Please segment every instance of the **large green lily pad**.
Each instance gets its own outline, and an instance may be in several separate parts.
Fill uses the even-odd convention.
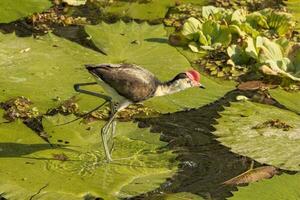
[[[1,178],[0,183],[0,194],[9,199],[26,199],[38,192],[40,188],[44,187],[41,191],[35,198],[42,197],[45,199],[50,196],[63,194],[60,199],[81,199],[88,194],[106,199],[116,199],[119,197],[128,197],[155,189],[168,177],[172,175],[176,169],[175,155],[168,151],[161,153],[157,153],[157,149],[166,145],[166,143],[159,141],[159,134],[150,133],[148,129],[140,129],[134,124],[129,122],[117,124],[117,135],[115,138],[115,148],[112,155],[116,161],[109,164],[106,163],[99,134],[99,130],[103,123],[98,122],[91,125],[80,124],[77,122],[63,126],[55,126],[55,125],[74,119],[74,116],[64,116],[58,115],[53,117],[45,117],[43,125],[50,136],[49,140],[54,145],[52,147],[18,121],[12,123],[0,125],[0,158],[1,162],[0,171]],[[138,183],[139,187],[136,187],[133,193],[131,188]]]
[[[275,166],[279,168],[290,170],[300,170],[300,119],[299,115],[289,111],[279,109],[271,106],[249,102],[240,102],[238,103],[234,103],[223,111],[217,125],[215,125],[216,131],[213,133],[219,137],[216,139],[224,145],[230,147],[233,152],[250,157],[260,162]]]
[[[0,83],[1,87],[0,96],[0,101],[4,101],[17,96],[25,96],[29,98],[39,110],[41,114],[58,103],[53,100],[58,97],[62,99],[67,99],[76,94],[73,88],[73,84],[77,82],[89,82],[93,81],[89,75],[82,67],[85,63],[95,62],[99,62],[98,56],[99,54],[91,50],[84,48],[77,44],[50,34],[36,39],[30,37],[24,38],[17,37],[13,34],[7,34],[5,35],[0,33]],[[98,103],[96,98],[91,98],[91,102]],[[88,108],[90,104],[83,102]],[[90,98],[87,96],[85,100]]]
[[[300,199],[300,193],[299,189],[300,185],[300,174],[292,175],[284,174],[282,175],[273,177],[272,179],[264,180],[255,183],[251,183],[249,186],[245,187],[239,187],[237,191],[233,193],[233,197],[229,198],[229,200],[254,200],[252,199],[267,200],[271,199],[274,200],[295,200]]]
[[[150,1],[138,0],[135,2],[127,1],[116,1],[106,8],[106,12],[116,15],[120,17],[128,17],[134,19],[147,20],[151,20],[160,19],[164,18],[167,13],[168,10],[171,6],[175,6],[176,1],[172,0],[152,0]],[[194,3],[198,5],[205,5],[207,4],[207,0],[183,0],[182,3]]]
[[[167,41],[166,33],[162,25],[151,26],[146,23],[139,24],[135,23],[126,24],[122,22],[120,22],[110,25],[103,23],[96,26],[86,26],[86,31],[90,36],[95,45],[107,53],[107,56],[98,57],[100,58],[102,63],[119,63],[124,62],[137,64],[147,69],[156,75],[162,81],[166,81],[173,78],[178,73],[191,69],[190,64],[183,55],[179,53],[176,49],[168,44]],[[223,96],[226,93],[234,88],[234,84],[232,82],[216,81],[203,76],[202,75],[201,82],[208,88],[205,90],[201,90],[197,88],[191,89],[178,93],[169,96],[157,97],[144,103],[149,106],[161,112],[165,113],[178,111],[187,108],[199,107],[212,102]]]
[[[270,93],[272,97],[287,108],[299,114],[300,114],[300,92],[288,92],[284,90],[280,89],[276,89],[274,90],[270,90]]]
[[[13,0],[15,1],[9,0],[1,0],[0,3],[0,23],[8,23],[27,16],[34,13],[41,12],[51,6],[51,2],[48,0]]]

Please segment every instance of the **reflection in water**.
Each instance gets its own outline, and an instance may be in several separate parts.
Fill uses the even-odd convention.
[[[220,117],[218,113],[223,110],[223,106],[229,106],[231,101],[235,101],[235,97],[242,93],[236,90],[229,93],[223,98],[212,104],[194,110],[186,111],[163,115],[159,117],[138,120],[140,126],[150,126],[153,132],[161,132],[161,140],[165,141],[169,143],[168,147],[178,154],[177,160],[180,160],[179,173],[163,184],[159,189],[131,199],[159,199],[160,192],[168,193],[187,192],[193,193],[201,196],[207,199],[216,199],[220,200],[225,198],[231,196],[231,192],[237,188],[222,185],[223,182],[244,172],[249,169],[252,159],[232,153],[230,149],[220,144],[212,133],[215,130],[213,126],[216,122],[216,118]],[[242,94],[251,97],[253,93]],[[261,164],[255,163],[256,167]]]

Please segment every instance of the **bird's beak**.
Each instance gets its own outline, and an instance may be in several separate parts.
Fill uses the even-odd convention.
[[[200,84],[199,88],[203,89],[207,88],[202,84]]]

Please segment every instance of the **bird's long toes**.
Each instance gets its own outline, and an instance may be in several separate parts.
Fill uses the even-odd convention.
[[[109,127],[105,126],[101,128],[101,133],[105,135],[107,135],[108,129],[108,128]]]
[[[110,155],[111,154],[114,148],[114,143],[113,141],[110,149],[109,150]]]

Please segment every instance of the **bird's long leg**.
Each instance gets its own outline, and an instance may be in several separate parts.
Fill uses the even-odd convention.
[[[74,88],[76,92],[77,90],[77,92],[86,94],[98,97],[103,99],[107,101],[111,101],[113,99],[110,97],[105,95],[90,91],[81,89],[80,90],[80,86],[95,85],[98,83],[96,82],[92,82],[88,83],[80,83],[74,84]]]
[[[111,142],[110,153],[111,153],[114,147],[114,141],[113,139],[115,135],[116,129],[116,122],[117,124],[116,120],[113,120],[111,123],[110,127],[109,127],[108,131],[110,131],[109,137],[107,138],[109,142],[110,140]],[[110,107],[111,112],[110,114],[110,118],[116,111],[116,107],[115,107],[116,105],[112,102],[111,102]]]
[[[103,143],[105,154],[108,162],[110,162],[112,161],[110,149],[108,147],[107,141],[108,142],[107,134],[109,131],[110,126],[112,126],[112,134],[115,134],[115,130],[116,122],[114,122],[116,116],[118,112],[125,108],[126,107],[133,102],[126,100],[124,101],[119,103],[119,104],[115,109],[115,106],[112,102],[111,106],[112,108],[110,118],[106,124],[105,124],[101,130],[101,135]],[[113,138],[111,138],[112,140],[113,142]]]
[[[111,124],[111,127],[109,128],[113,129],[111,131],[113,137],[115,134],[116,122],[114,119]],[[117,106],[113,103],[111,103],[110,106],[111,113],[110,114],[110,118],[116,111],[116,107],[114,106]]]
[[[101,136],[104,148],[105,155],[108,162],[112,161],[112,160],[108,146],[107,141],[108,143],[107,134],[108,130],[115,117],[116,112],[115,111],[113,108],[111,113],[109,121],[102,127],[101,132]],[[111,107],[114,107],[114,105],[112,101],[112,98],[108,96],[94,92],[86,90],[81,89],[80,86],[95,85],[98,83],[96,82],[91,82],[89,83],[80,83],[74,84],[74,87],[75,91],[86,94],[94,96],[101,98],[105,100],[110,102]],[[114,131],[115,128],[113,127],[113,131]],[[114,126],[116,125],[112,125]]]
[[[108,162],[111,162],[112,160],[109,148],[108,147],[108,143],[107,143],[108,141],[107,134],[109,130],[109,128],[113,122],[116,116],[117,111],[116,113],[115,111],[110,117],[109,121],[102,127],[101,131],[101,135],[104,148],[104,153],[105,151],[106,158]]]

